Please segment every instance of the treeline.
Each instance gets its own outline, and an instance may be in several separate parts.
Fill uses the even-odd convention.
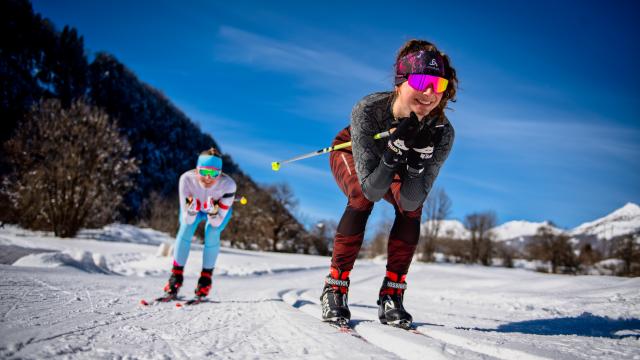
[[[177,229],[178,209],[177,188],[180,174],[193,168],[198,153],[211,147],[219,148],[212,136],[205,133],[159,91],[140,80],[112,55],[102,52],[89,61],[85,52],[83,39],[74,28],[67,26],[58,32],[51,21],[34,12],[31,3],[25,0],[1,0],[0,5],[0,104],[1,131],[0,172],[4,181],[0,200],[9,206],[0,207],[0,220],[20,224],[31,228],[51,230],[62,236],[71,236],[77,226],[100,226],[114,220],[129,223],[139,223],[172,233]],[[324,252],[313,244],[319,241],[295,219],[286,203],[277,198],[278,187],[261,187],[240,170],[229,154],[224,154],[224,170],[238,182],[238,194],[249,198],[248,206],[236,206],[234,219],[226,229],[223,238],[234,238],[235,246],[279,251]],[[101,152],[121,161],[109,164],[118,171],[109,174],[96,167],[96,162],[105,161]],[[69,216],[74,206],[86,206],[76,198],[87,196],[91,209],[86,216]],[[61,126],[47,133],[47,127],[37,126],[48,117]],[[38,209],[36,216],[24,211],[26,200],[34,201]],[[111,195],[103,198],[105,212],[95,201],[103,191]],[[59,224],[72,218],[74,224],[67,224],[64,231],[58,231]],[[35,144],[31,139],[38,129],[41,144]],[[27,174],[35,169],[38,175],[29,181]],[[121,184],[117,187],[105,187],[109,181]],[[28,152],[40,152],[40,156],[29,156]],[[107,139],[100,136],[101,131],[109,133]],[[83,126],[83,130],[74,131],[68,130]],[[99,192],[91,187],[104,187]],[[75,170],[79,177],[70,176]],[[71,187],[69,179],[76,179]],[[114,154],[111,148],[120,148]],[[108,132],[113,127],[115,135]]]
[[[561,232],[556,232],[550,227],[541,226],[535,235],[526,240],[524,246],[516,247],[503,242],[496,242],[491,229],[496,226],[496,214],[491,211],[478,212],[467,215],[463,221],[465,229],[469,234],[468,238],[446,231],[442,227],[443,222],[450,214],[451,200],[443,189],[436,189],[428,198],[423,210],[423,223],[416,259],[426,262],[446,262],[470,264],[481,264],[486,266],[497,265],[507,267],[514,267],[514,262],[519,259],[528,261],[535,264],[535,270],[542,272],[572,274],[607,274],[621,276],[640,276],[640,237],[636,234],[621,236],[607,241],[607,246],[599,246],[597,238],[591,241],[579,241]],[[391,222],[382,223],[363,255],[373,257],[386,254],[388,236]]]

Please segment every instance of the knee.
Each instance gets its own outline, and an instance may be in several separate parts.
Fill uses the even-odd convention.
[[[422,205],[421,205],[416,208],[412,210],[408,210],[406,209],[400,210],[402,216],[408,219],[410,219],[419,222],[421,218],[422,212]]]
[[[361,191],[357,194],[353,194],[349,196],[348,207],[356,211],[365,212],[371,213],[374,203],[367,199]]]
[[[220,243],[219,239],[215,239],[214,241],[205,241],[204,249],[216,249],[220,248]]]
[[[336,236],[340,235],[349,236],[357,235],[364,232],[365,228],[373,206],[362,208],[355,208],[349,205],[345,210],[339,223],[337,228],[337,232]]]

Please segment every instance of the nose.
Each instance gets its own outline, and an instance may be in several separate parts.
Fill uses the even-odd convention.
[[[434,94],[434,91],[432,86],[428,86],[424,92],[422,93],[428,96],[430,96]]]

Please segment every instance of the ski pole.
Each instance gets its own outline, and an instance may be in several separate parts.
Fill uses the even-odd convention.
[[[246,197],[244,196],[239,197],[241,198],[236,198],[234,199],[234,203],[236,203],[238,202],[242,205],[246,205],[248,201]],[[190,196],[185,199],[186,204],[190,206],[193,201],[193,197]],[[197,198],[196,201],[197,204],[196,207],[198,211],[201,207],[200,202]],[[219,201],[216,201],[216,205],[217,203]]]
[[[272,171],[278,171],[282,164],[289,163],[308,158],[320,155],[326,153],[345,148],[350,147],[352,143],[351,141],[339,144],[329,147],[325,148],[309,153],[305,154],[289,159],[277,162],[272,162]],[[373,136],[374,139],[380,139],[388,137],[396,129],[394,128],[387,131],[379,133]]]

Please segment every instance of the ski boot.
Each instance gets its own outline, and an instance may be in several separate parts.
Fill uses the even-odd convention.
[[[178,292],[183,282],[183,274],[184,266],[178,266],[175,262],[172,269],[172,274],[164,288],[166,295],[174,297],[177,297]]]
[[[195,295],[198,297],[204,297],[208,296],[210,290],[212,285],[212,277],[213,269],[203,269],[202,271],[195,290]]]
[[[377,303],[379,307],[378,310],[378,315],[381,323],[403,328],[410,329],[412,325],[412,316],[404,309],[403,302],[403,294],[407,287],[405,279],[407,275],[402,275],[387,271],[381,287]]]
[[[341,325],[346,325],[350,319],[350,312],[348,306],[349,271],[342,272],[337,269],[332,267],[330,270],[330,274],[325,278],[325,283],[322,294],[320,298],[322,306],[322,315],[323,321],[337,323]]]

